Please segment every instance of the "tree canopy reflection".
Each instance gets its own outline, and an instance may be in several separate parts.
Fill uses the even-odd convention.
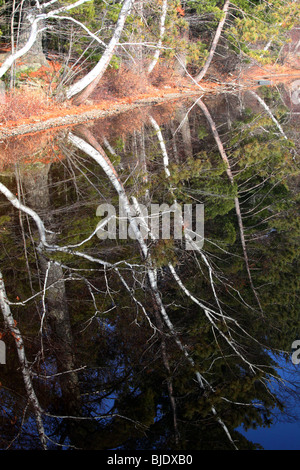
[[[292,341],[297,337],[298,320],[297,299],[299,284],[297,276],[299,226],[298,199],[297,140],[286,108],[274,107],[275,96],[258,95],[267,107],[246,91],[242,97],[228,94],[194,102],[185,101],[164,107],[144,108],[138,112],[61,131],[36,143],[35,151],[17,139],[5,142],[6,165],[1,172],[1,234],[2,310],[5,314],[0,333],[7,346],[7,365],[1,369],[1,448],[98,449],[257,449],[236,430],[241,424],[246,428],[271,425],[274,408],[284,409],[284,403],[268,389],[270,382],[277,379],[276,364],[268,352],[275,350],[289,355]],[[129,205],[173,204],[205,204],[205,241],[202,250],[186,250],[184,243],[189,234],[183,225],[183,241],[142,236],[139,225],[128,209]],[[95,211],[100,203],[122,204],[136,239],[98,239],[95,230],[99,221]],[[23,147],[22,157],[15,151]],[[20,349],[25,358],[20,364]]]

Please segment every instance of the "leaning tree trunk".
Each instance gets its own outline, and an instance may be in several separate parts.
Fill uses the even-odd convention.
[[[264,315],[260,300],[252,279],[251,271],[250,270],[248,254],[246,244],[244,232],[244,227],[240,208],[240,204],[238,196],[235,196],[234,200],[235,204],[235,209],[238,222],[241,242],[246,268],[250,285],[260,310],[262,317]],[[200,108],[208,121],[214,138],[218,148],[221,157],[226,166],[226,173],[231,184],[234,185],[234,180],[229,161],[222,142],[218,133],[216,125],[208,109],[204,103],[198,99],[197,104]]]
[[[191,133],[188,112],[185,105],[183,104],[183,105],[178,107],[176,112],[176,116],[178,120],[180,123],[179,127],[180,129],[185,157],[188,158],[193,156],[193,150]]]
[[[21,41],[22,45],[15,50],[12,51],[5,59],[0,68],[0,78],[12,67],[16,60],[30,52],[38,40],[43,28],[41,25],[49,18],[57,18],[59,14],[73,9],[91,0],[78,0],[71,4],[67,4],[64,6],[48,12],[49,13],[38,12],[45,9],[57,1],[58,0],[52,0],[42,5],[38,4],[38,8],[27,9],[27,13],[24,19],[24,29],[21,33]],[[40,45],[38,45],[36,53],[40,50]]]
[[[197,82],[201,81],[204,76],[205,76],[213,58],[218,43],[225,23],[227,16],[230,3],[230,0],[226,0],[222,11],[223,13],[222,19],[220,21],[216,31],[210,51],[207,59],[204,66],[200,72],[195,78],[196,83]]]
[[[74,104],[78,105],[85,101],[92,93],[94,91],[105,72],[111,60],[123,30],[125,22],[134,1],[135,0],[125,0],[122,8],[120,12],[116,27],[113,35],[101,58],[94,68],[90,72],[67,89],[66,94],[67,99],[73,99]]]
[[[22,373],[28,400],[32,407],[34,415],[41,444],[43,449],[47,450],[47,438],[45,432],[43,420],[43,413],[33,385],[31,371],[26,356],[23,338],[11,311],[9,302],[7,297],[5,285],[1,270],[0,271],[0,307],[4,320],[6,326],[12,335],[15,341],[20,367]]]

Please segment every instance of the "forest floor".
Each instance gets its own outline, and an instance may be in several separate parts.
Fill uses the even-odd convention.
[[[259,80],[269,80],[271,85],[282,83],[287,85],[300,77],[300,70],[294,66],[286,65],[265,66],[253,65],[242,71],[239,75],[214,78],[209,81],[201,81],[198,86],[189,77],[155,87],[146,84],[144,88],[145,92],[133,92],[128,96],[122,97],[103,93],[98,93],[95,99],[79,106],[75,106],[69,103],[58,103],[49,99],[45,99],[45,94],[41,93],[40,89],[24,86],[17,97],[11,99],[2,94],[2,102],[0,97],[0,139],[15,136],[35,133],[46,129],[69,126],[122,113],[136,108],[194,96],[203,96],[213,93],[221,93],[225,90],[239,90],[259,87]],[[29,82],[26,76],[24,82]]]

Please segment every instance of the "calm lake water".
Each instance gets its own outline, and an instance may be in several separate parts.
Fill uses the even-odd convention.
[[[108,119],[11,139],[0,143],[0,266],[4,284],[0,285],[0,300],[4,314],[0,322],[2,352],[0,368],[0,449],[28,449],[141,450],[167,450],[299,449],[299,396],[300,368],[295,341],[299,339],[299,105],[293,102],[288,87],[279,85],[255,90],[197,97],[134,110]]]

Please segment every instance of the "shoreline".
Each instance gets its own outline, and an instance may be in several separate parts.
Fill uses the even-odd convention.
[[[165,93],[160,90],[156,95],[152,94],[148,97],[138,97],[134,100],[127,100],[118,99],[114,100],[107,109],[103,108],[103,103],[86,106],[87,105],[80,106],[74,109],[66,110],[66,114],[62,114],[53,118],[44,119],[41,117],[35,116],[25,121],[31,121],[24,124],[20,124],[16,126],[5,126],[0,124],[0,140],[12,137],[33,134],[46,130],[65,127],[79,124],[93,120],[109,117],[141,107],[163,103],[169,101],[187,98],[191,96],[195,96],[213,92],[210,90],[202,90],[198,89],[188,89],[180,91],[173,91]]]
[[[259,87],[258,80],[263,79],[270,79],[270,86],[281,83],[287,83],[300,77],[300,69],[290,69],[284,70],[280,67],[276,68],[272,67],[252,66],[248,70],[244,71],[240,77],[231,77],[231,81],[226,82],[201,82],[198,87],[195,84],[183,85],[176,88],[158,89],[154,92],[139,95],[134,98],[115,98],[110,101],[104,100],[87,105],[73,106],[64,109],[60,109],[57,116],[51,118],[51,112],[41,115],[37,115],[9,124],[0,123],[0,141],[13,137],[34,134],[45,130],[62,128],[71,126],[98,119],[102,119],[116,115],[139,108],[162,103],[174,100],[178,100],[196,96],[221,93],[225,91],[242,90],[257,88]]]

